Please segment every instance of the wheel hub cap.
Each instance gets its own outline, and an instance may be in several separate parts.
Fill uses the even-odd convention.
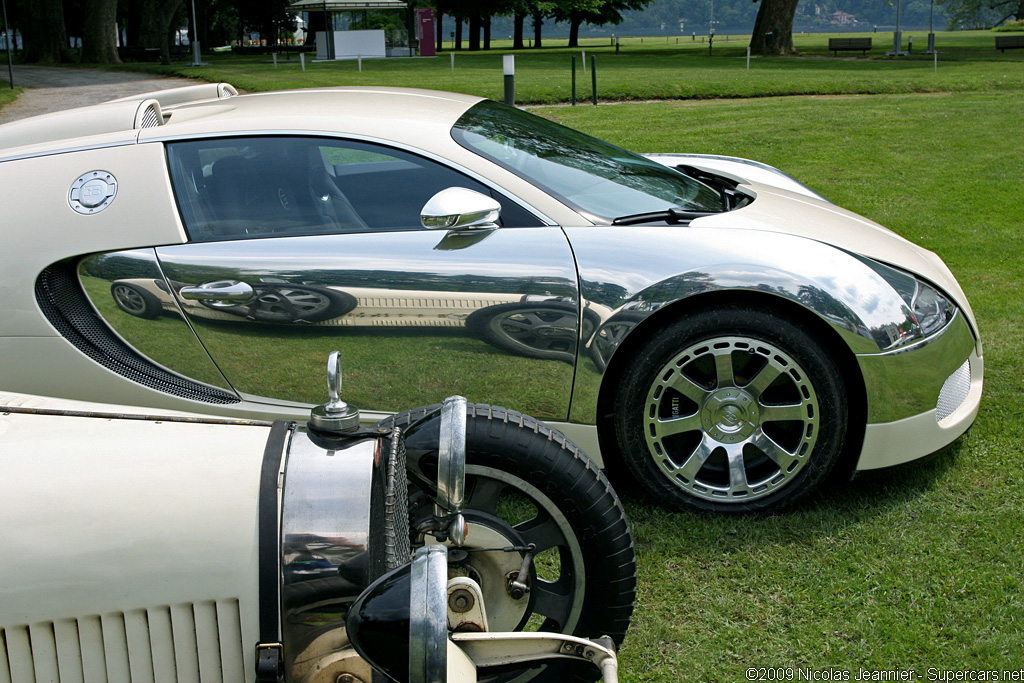
[[[746,439],[756,431],[759,423],[759,412],[756,400],[743,390],[734,388],[716,391],[708,397],[701,411],[701,418],[704,431],[718,442],[729,444],[738,443]]]

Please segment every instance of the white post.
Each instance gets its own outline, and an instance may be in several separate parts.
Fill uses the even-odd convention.
[[[582,50],[582,57],[583,71],[585,74],[587,70],[586,63],[586,55],[585,50]]]
[[[357,55],[358,69],[358,70],[361,74],[362,71],[362,59],[361,54]]]
[[[455,72],[455,55],[454,51],[450,52],[451,69],[451,73],[454,74]]]
[[[746,67],[748,72],[749,72],[750,66],[751,50],[749,45],[747,46],[746,55]]]
[[[274,67],[276,69],[278,68],[277,61],[277,53],[273,51],[272,55]]]
[[[304,52],[300,52],[300,56],[301,68],[303,72],[305,71],[305,67]]]
[[[937,74],[937,56],[938,52],[937,50],[933,50],[934,73]]]

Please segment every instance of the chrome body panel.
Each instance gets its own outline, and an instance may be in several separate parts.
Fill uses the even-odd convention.
[[[752,160],[735,157],[717,155],[648,153],[643,155],[657,162],[673,168],[680,165],[688,165],[706,171],[729,177],[742,182],[752,181],[812,197],[824,201],[829,201],[821,195],[777,168]]]
[[[513,405],[540,417],[564,419],[568,413],[578,333],[578,290],[572,255],[563,232],[557,228],[501,228],[462,249],[440,250],[435,247],[447,236],[433,231],[403,231],[214,242],[157,248],[157,253],[172,290],[215,280],[245,281],[256,287],[291,286],[314,290],[323,298],[348,299],[349,311],[335,315],[325,308],[320,319],[274,318],[275,324],[263,324],[247,315],[231,314],[231,306],[178,299],[203,343],[231,383],[241,394],[310,403],[318,402],[321,383],[319,358],[332,349],[340,348],[346,362],[347,398],[366,410],[396,411],[407,405],[428,404],[455,393],[468,394],[468,400]],[[488,315],[507,315],[509,309],[531,311],[542,305],[562,312],[551,334],[566,340],[565,351],[527,357],[528,345],[517,354],[499,350],[467,329],[467,320],[486,331]],[[510,380],[499,385],[489,380],[497,362]],[[288,368],[291,373],[286,385],[264,368]],[[237,354],[239,334],[249,341],[248,353]],[[380,379],[380,358],[387,358],[387,382]]]
[[[891,287],[861,261],[828,245],[797,237],[758,231],[634,226],[625,231],[617,227],[595,227],[566,229],[578,262],[585,310],[599,308],[611,311],[588,346],[586,355],[581,351],[570,421],[596,424],[597,403],[605,368],[623,341],[654,312],[697,299],[702,294],[727,291],[782,298],[812,311],[832,327],[854,354],[880,353],[901,343],[900,328],[913,324],[910,310]],[[618,319],[622,328],[602,340],[602,327],[614,325]],[[647,247],[651,244],[661,245],[657,251]]]
[[[864,378],[865,387],[867,391],[868,423],[882,423],[891,422],[934,410],[945,380],[974,352],[975,340],[963,314],[957,311],[952,321],[940,331],[926,339],[907,347],[876,354],[857,354],[857,361]]]
[[[138,249],[97,255],[83,259],[79,265],[79,281],[98,315],[129,345],[152,362],[187,378],[234,393],[229,384],[206,352],[172,296],[152,249]],[[123,291],[135,298],[125,302]]]
[[[366,586],[365,582],[348,580],[339,574],[339,567],[367,554],[371,526],[370,513],[375,459],[378,455],[379,440],[372,438],[354,440],[339,451],[327,450],[311,442],[306,431],[299,430],[292,433],[288,447],[281,506],[282,632],[287,671],[299,675],[314,662],[306,660],[322,653],[323,646],[314,646],[315,637],[329,623],[333,650],[347,645],[344,623],[350,604]]]

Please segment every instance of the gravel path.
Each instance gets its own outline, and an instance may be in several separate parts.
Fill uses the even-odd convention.
[[[158,77],[148,74],[103,71],[90,69],[51,67],[22,65],[14,67],[14,81],[16,85],[25,87],[18,99],[0,109],[0,124],[10,121],[46,113],[103,102],[111,99],[188,85],[195,85],[198,81],[187,79]]]

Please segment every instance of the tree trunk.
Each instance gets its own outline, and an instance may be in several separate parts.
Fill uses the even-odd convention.
[[[580,13],[574,11],[570,13],[570,26],[568,47],[574,48],[579,46],[579,29],[583,19]]]
[[[519,50],[525,48],[524,39],[524,35],[525,14],[516,12],[514,18],[513,49]]]
[[[796,52],[792,39],[792,28],[798,0],[761,0],[752,35],[750,45],[751,51],[764,55],[772,55],[791,54]],[[770,33],[770,37],[765,36]]]
[[[456,17],[455,38],[454,50],[458,51],[462,51],[462,45],[463,21],[461,17]]]
[[[443,31],[443,24],[442,19],[444,15],[438,10],[435,18],[436,36],[436,51],[440,52],[443,47],[444,36]]]
[[[533,15],[533,21],[534,41],[533,48],[542,48],[542,36],[543,14],[538,12]]]
[[[476,15],[469,17],[469,51],[480,51],[481,18]]]
[[[68,45],[68,38],[64,22],[63,6],[61,0],[32,0],[25,3],[21,13],[21,28],[23,43],[23,61],[31,63],[44,63],[53,64],[70,61],[70,51]]]
[[[85,21],[83,26],[82,47],[82,59],[84,63],[107,64],[116,64],[121,63],[117,50],[117,26],[116,22],[117,0],[85,0]]]
[[[491,17],[489,16],[482,19],[483,35],[483,48],[485,51],[490,50],[491,32]]]

